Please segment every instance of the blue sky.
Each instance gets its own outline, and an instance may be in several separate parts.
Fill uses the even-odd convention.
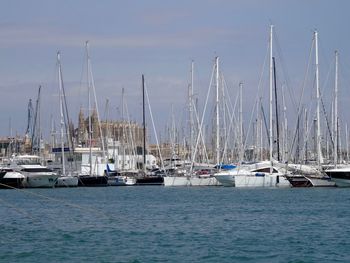
[[[292,89],[298,90],[303,82],[314,28],[318,30],[320,38],[320,56],[321,84],[331,64],[334,50],[339,49],[341,65],[341,104],[344,108],[349,101],[350,41],[348,26],[350,22],[350,2],[345,0],[296,0],[292,1],[276,0],[242,0],[148,1],[88,1],[84,0],[66,1],[36,1],[2,0],[0,12],[0,86],[2,101],[0,105],[0,136],[9,135],[9,118],[12,124],[12,133],[23,134],[26,126],[26,112],[29,98],[35,99],[39,85],[43,85],[42,98],[42,118],[44,132],[50,130],[50,118],[58,110],[57,93],[58,85],[55,77],[56,51],[61,50],[63,71],[71,117],[76,123],[79,107],[86,107],[87,97],[82,82],[84,59],[84,42],[89,39],[91,57],[100,111],[103,118],[106,98],[110,99],[110,116],[116,119],[120,116],[121,89],[124,87],[131,119],[141,121],[141,73],[145,75],[156,123],[161,130],[170,117],[172,104],[179,119],[183,115],[190,73],[190,61],[195,60],[195,92],[204,98],[208,88],[215,55],[220,57],[222,71],[234,95],[240,81],[244,81],[245,89],[244,101],[246,105],[244,111],[248,114],[254,101],[268,42],[269,25],[274,23],[279,47],[283,56],[283,62]],[[348,122],[347,112],[343,112],[343,119]]]

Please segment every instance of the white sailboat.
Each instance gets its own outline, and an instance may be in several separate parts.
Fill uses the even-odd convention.
[[[335,121],[334,128],[334,148],[333,152],[334,156],[334,168],[330,169],[328,169],[324,172],[329,176],[330,176],[332,181],[335,182],[336,186],[341,187],[350,187],[350,166],[348,165],[338,165],[338,144],[337,146],[338,140],[338,51],[336,51],[335,54],[336,68],[335,66],[336,71],[335,78],[335,103],[334,110],[335,114],[334,121]]]
[[[97,102],[96,94],[92,72],[91,66],[91,62],[89,50],[89,43],[87,40],[85,44],[87,63],[87,77],[88,99],[88,112],[89,110],[88,119],[88,131],[89,153],[88,160],[82,160],[81,169],[81,174],[79,174],[79,179],[78,186],[107,186],[108,182],[107,176],[98,172],[98,170],[102,165],[104,171],[107,165],[106,161],[106,157],[103,138],[102,137],[102,131],[99,116]],[[92,90],[95,102],[95,107],[96,113],[100,136],[102,149],[102,153],[98,155],[93,156],[92,151],[92,131],[91,96],[91,92]],[[96,154],[101,151],[95,151],[95,155]]]
[[[61,65],[60,56],[60,52],[57,52],[58,75],[59,89],[59,93],[60,115],[60,124],[61,152],[61,164],[62,166],[61,173],[57,180],[56,186],[59,187],[74,187],[78,186],[78,177],[72,175],[72,171],[68,172],[67,174],[66,165],[65,155],[64,134],[65,125],[64,118],[64,106],[63,101],[64,103],[63,81]],[[68,133],[68,128],[67,131]]]
[[[215,175],[219,181],[223,182],[226,186],[245,187],[290,187],[290,182],[286,179],[285,175],[287,172],[286,170],[274,165],[273,154],[273,120],[272,116],[273,112],[273,27],[271,24],[270,29],[269,49],[270,48],[269,86],[270,95],[269,100],[269,110],[270,114],[269,129],[269,161],[264,161],[260,162],[250,165],[243,165],[239,166],[232,170],[226,171],[221,172]]]
[[[286,169],[278,165],[271,165],[271,161],[263,161],[259,162],[250,164],[243,164],[231,170],[225,171],[215,174],[215,176],[220,183],[225,186],[229,186],[249,188],[250,187],[254,188],[265,187],[290,187],[290,183],[286,180],[285,175],[288,171]],[[270,172],[272,167],[272,173]]]
[[[175,173],[170,175],[164,176],[164,186],[220,186],[221,184],[214,176],[215,171],[213,168],[214,165],[210,166],[208,165],[200,167],[194,170],[194,160],[197,150],[198,146],[198,142],[201,137],[201,130],[197,137],[197,141],[196,146],[193,153],[191,149],[191,154],[192,160],[191,167],[183,167],[179,170],[176,166]],[[216,101],[215,99],[216,107],[216,144],[215,142],[216,163],[219,164],[220,160],[220,150],[219,119],[219,57],[216,57],[214,66],[216,81]],[[192,100],[193,90],[193,60],[191,66],[191,88],[189,94],[190,104]],[[204,109],[203,116],[204,117],[205,110]],[[203,120],[202,118],[201,128],[202,126]],[[193,109],[190,107],[190,111]],[[191,131],[192,134],[192,128]]]

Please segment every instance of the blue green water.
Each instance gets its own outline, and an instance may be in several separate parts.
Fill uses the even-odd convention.
[[[217,187],[199,188],[167,188],[159,186],[149,187],[132,187],[80,188],[72,189],[29,189],[24,191],[8,190],[0,190],[0,212],[1,216],[0,235],[0,262],[200,262],[350,262],[350,189],[241,189]]]

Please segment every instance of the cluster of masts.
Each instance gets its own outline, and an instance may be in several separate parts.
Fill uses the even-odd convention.
[[[217,185],[213,173],[217,174],[223,165],[235,163],[239,167],[232,172],[221,174],[225,180],[231,178],[229,184],[246,185],[246,180],[252,178],[260,183],[250,185],[255,186],[262,184],[262,186],[281,185],[289,186],[291,181],[297,185],[300,181],[300,175],[294,177],[290,170],[297,171],[311,170],[307,167],[297,168],[311,161],[318,167],[316,176],[312,180],[318,180],[320,185],[324,186],[329,180],[322,177],[317,177],[323,170],[325,162],[323,155],[321,124],[321,110],[324,109],[320,86],[318,47],[318,32],[314,32],[313,42],[315,62],[316,106],[314,122],[314,148],[313,155],[309,154],[308,143],[311,131],[308,124],[308,113],[302,106],[302,98],[297,108],[297,125],[291,136],[292,140],[288,140],[289,135],[286,113],[286,101],[283,93],[283,120],[281,125],[279,120],[276,65],[273,48],[274,29],[271,25],[269,37],[269,102],[268,106],[269,118],[266,117],[260,94],[260,84],[257,98],[251,113],[251,120],[245,132],[243,124],[243,82],[239,83],[239,94],[233,104],[230,98],[226,83],[220,68],[219,57],[215,57],[210,83],[207,93],[203,110],[201,115],[194,100],[194,62],[191,63],[191,81],[188,89],[189,137],[184,136],[183,156],[185,172],[173,172],[180,171],[179,166],[165,168],[154,123],[144,76],[142,74],[142,119],[143,135],[142,156],[142,174],[146,174],[146,100],[148,104],[156,141],[158,146],[159,170],[165,179],[164,185],[174,185],[201,184],[205,181],[207,185]],[[106,135],[103,134],[98,107],[89,51],[89,43],[86,42],[88,105],[88,132],[89,160],[81,165],[89,164],[89,175],[79,175],[79,181],[89,182],[94,175],[93,163],[98,161],[103,170],[98,176],[105,176],[105,184],[108,179],[103,173],[110,170],[108,160],[110,160]],[[61,66],[60,52],[57,52],[58,79],[59,87],[60,141],[60,150],[62,169],[62,175],[66,174],[66,153],[73,157],[76,146],[71,130]],[[333,168],[337,169],[339,145],[338,90],[338,52],[335,52],[335,72],[334,95],[332,118],[332,126],[327,129],[331,130],[332,158]],[[96,112],[100,141],[100,157],[93,150],[92,108]],[[27,129],[34,133],[40,126],[40,87],[32,127]],[[173,150],[169,160],[178,160],[175,150],[176,146],[176,126],[173,121],[172,130],[173,135],[171,142]],[[252,127],[254,113],[256,113],[255,132],[254,138],[255,144],[248,146],[249,134]],[[210,98],[214,98],[214,113],[212,118],[208,117],[207,109],[209,104]],[[41,138],[32,135],[32,147],[39,140],[39,151]],[[264,127],[266,132],[266,140],[268,147],[264,147],[263,136]],[[205,125],[209,118],[212,123],[210,131]],[[244,161],[256,161],[253,166],[246,165]],[[335,170],[340,179],[345,175]],[[211,96],[213,87],[215,87],[215,95]],[[346,171],[346,176],[350,178],[350,172]],[[302,125],[305,131],[300,132]],[[169,176],[171,169],[174,174]],[[115,174],[120,172],[114,169]],[[238,116],[234,115],[237,110]],[[270,175],[265,177],[265,173]]]
[[[329,146],[322,146],[321,113],[323,104],[320,87],[318,48],[318,32],[314,32],[313,42],[315,62],[316,107],[314,121],[314,150],[310,151],[310,142],[311,132],[307,110],[302,107],[302,95],[297,108],[297,123],[294,131],[289,131],[286,110],[286,99],[282,90],[283,113],[281,118],[279,112],[276,70],[276,65],[273,48],[274,28],[271,25],[269,40],[269,102],[268,111],[270,117],[266,117],[260,93],[260,84],[257,98],[252,110],[248,127],[244,130],[243,119],[243,82],[239,82],[239,91],[235,103],[231,101],[225,80],[220,69],[219,56],[215,58],[211,79],[202,113],[200,115],[194,93],[194,62],[191,63],[191,78],[188,88],[188,134],[183,136],[183,143],[176,139],[176,135],[170,137],[174,156],[176,145],[183,150],[177,154],[183,154],[184,159],[188,159],[193,163],[197,161],[216,164],[225,163],[240,163],[247,161],[267,159],[287,162],[292,160],[295,162],[304,163],[313,158],[319,166],[325,162],[323,156],[326,148],[328,153]],[[89,112],[88,117],[88,145],[92,145],[93,136],[91,118],[92,107],[96,110],[100,136],[100,146],[104,156],[108,158],[106,151],[106,139],[102,132],[100,116],[98,109],[95,87],[89,51],[89,41],[86,42],[88,105]],[[74,149],[73,134],[69,127],[70,122],[65,95],[60,58],[60,52],[57,52],[58,75],[60,106],[60,136],[62,152],[65,146]],[[334,101],[332,105],[332,127],[327,128],[332,133],[328,137],[332,147],[332,162],[337,166],[340,149],[338,107],[338,52],[335,51],[335,68]],[[31,141],[34,148],[40,149],[42,147],[36,145],[41,142],[40,136],[33,136],[41,132],[34,132],[40,128],[40,104],[40,87],[34,115],[33,107],[30,102],[31,109],[28,113],[34,120],[31,129],[28,122],[27,134],[32,129]],[[143,94],[143,113],[142,117],[144,138],[142,147],[144,154],[146,151],[146,112],[145,101],[148,97],[144,76],[142,74]],[[213,87],[215,87],[214,106],[214,115],[212,120],[211,130],[206,123],[209,119],[207,110]],[[176,125],[173,125],[170,133],[176,134]],[[159,149],[158,155],[162,160],[162,154]],[[266,130],[266,141],[262,139]],[[155,130],[155,137],[158,145],[158,139]],[[255,143],[249,145],[249,139]],[[255,134],[249,135],[253,129]],[[346,141],[347,139],[347,126],[346,128]],[[234,113],[238,110],[238,116]],[[256,117],[252,117],[255,111]],[[90,160],[92,154],[90,150]]]
[[[205,146],[203,137],[205,132],[204,117],[207,106],[211,86],[216,87],[215,98],[215,114],[213,119],[212,138],[212,148],[211,152],[212,162],[217,164],[231,162],[240,163],[245,160],[252,161],[267,159],[271,161],[275,159],[279,161],[305,163],[312,161],[320,165],[326,162],[331,162],[336,165],[342,157],[340,147],[338,107],[338,67],[339,53],[335,50],[335,69],[334,100],[332,104],[332,125],[326,119],[328,135],[323,136],[321,125],[324,121],[321,117],[322,112],[326,115],[320,87],[318,32],[314,30],[313,37],[313,43],[315,72],[314,79],[315,83],[316,107],[313,119],[308,117],[308,111],[303,104],[303,93],[297,106],[297,123],[293,131],[288,130],[287,112],[286,100],[284,93],[284,86],[282,86],[282,100],[283,104],[282,121],[279,112],[276,69],[276,63],[273,50],[274,26],[270,26],[269,49],[269,102],[268,107],[269,117],[265,116],[266,111],[264,110],[260,93],[260,82],[256,102],[251,113],[250,122],[245,132],[243,124],[243,83],[239,82],[239,89],[237,99],[233,107],[226,88],[226,83],[219,69],[219,57],[215,58],[213,73],[204,108],[202,117],[199,121],[193,97],[193,74],[194,62],[191,63],[191,80],[188,93],[189,100],[188,104],[190,125],[189,134],[189,153],[192,161],[196,160],[198,152]],[[314,120],[314,133],[311,137],[311,131],[309,123],[311,119]],[[266,130],[266,142],[269,147],[264,147],[263,134]],[[228,147],[233,145],[234,155],[230,156]],[[310,144],[312,138],[315,146],[311,150]],[[249,134],[255,125],[255,130],[250,137]],[[254,143],[250,145],[247,144],[251,138]],[[324,157],[325,151],[328,157],[326,161]],[[255,111],[256,115],[255,124],[253,115]],[[332,160],[328,158],[332,152]],[[327,140],[327,146],[322,142]],[[347,137],[347,126],[346,128],[346,141]]]

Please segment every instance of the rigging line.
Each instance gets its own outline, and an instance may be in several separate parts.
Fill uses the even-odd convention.
[[[294,135],[291,146],[291,154],[293,149],[293,151],[295,151],[298,149],[294,149],[294,147],[296,144],[297,138],[299,135],[298,136],[300,125],[300,121],[301,117],[299,117],[303,114],[304,106],[304,105],[299,106],[301,107],[297,117],[296,128],[294,134]],[[316,80],[316,75],[314,75],[312,87],[312,91],[315,90]],[[314,118],[309,120],[311,126],[312,121],[316,118],[316,110],[314,110]],[[310,105],[314,103],[310,102],[309,107],[308,109],[311,110],[312,106],[313,105]],[[313,98],[310,100],[313,101]],[[288,157],[288,158],[289,159],[291,156]],[[312,93],[313,95],[313,92]]]
[[[262,88],[262,81],[266,65],[267,59],[269,52],[269,41],[267,47],[267,48],[261,72],[258,84],[258,89],[255,101],[251,114],[248,127],[246,134],[244,143],[243,148],[245,149],[247,145],[248,141],[249,134],[253,121],[255,114],[255,110],[259,110],[256,107],[256,105],[259,100],[261,101],[261,97],[260,95]],[[265,119],[265,116],[264,117]],[[266,122],[266,119],[265,120]]]
[[[68,112],[68,106],[67,101],[65,88],[63,80],[63,75],[61,67],[60,67],[59,68],[61,76],[61,84],[63,95],[63,102],[60,103],[64,103],[64,113],[65,111],[64,118],[66,132],[66,136],[68,141],[68,145],[70,149],[70,150],[74,155],[74,146],[73,141],[72,134],[70,134],[70,120]],[[60,66],[61,66],[61,62],[60,61]]]
[[[100,215],[104,215],[102,216],[108,217],[107,215],[96,209],[92,209],[74,204],[66,201],[57,199],[52,197],[50,197],[40,194],[30,191],[14,187],[1,183],[0,184],[1,186],[5,186],[12,189],[16,190],[16,191],[31,195],[45,199],[51,201],[58,202],[70,207],[88,211]]]
[[[203,149],[204,154],[207,161],[207,163],[209,159],[206,147],[204,136],[205,135],[200,132],[201,131],[200,126],[199,114],[197,110],[197,107],[194,107],[194,111],[197,129],[198,129],[198,136],[200,136],[201,141]]]
[[[234,120],[235,117],[234,112],[239,96],[236,96],[236,98],[235,105],[233,110],[233,114],[231,115],[230,111],[228,111],[229,117],[230,123],[229,121],[229,126],[228,131],[226,135],[225,142],[224,146],[222,159],[221,162],[222,164],[224,161],[224,155],[226,154],[228,142],[230,135],[231,130],[233,126]],[[227,89],[226,83],[224,80],[224,90],[225,88]],[[231,103],[230,97],[229,100],[228,98],[230,105]],[[228,109],[228,106],[226,102],[225,105]],[[235,142],[235,141],[236,140],[232,141]],[[227,96],[229,97],[231,96]]]
[[[127,116],[127,121],[130,128],[127,130],[129,130],[129,134],[130,138],[129,138],[131,141],[131,145],[132,153],[135,157],[136,153],[135,139],[131,130],[131,125],[132,123],[130,119],[130,113],[129,115],[128,105],[126,99],[124,99],[125,108]]]
[[[228,116],[229,121],[230,121],[229,125],[229,129],[227,135],[226,141],[229,139],[231,130],[232,130],[233,123],[236,123],[236,119],[235,115],[236,105],[237,105],[239,96],[236,96],[235,104],[233,105],[232,106],[231,96],[227,95],[228,99],[227,98],[228,104],[225,99],[225,105],[227,110]],[[227,94],[230,94],[226,81],[222,75],[223,81],[224,90],[226,90]],[[235,126],[236,130],[238,130],[238,127]]]
[[[328,117],[325,107],[324,102],[322,96],[321,97],[321,101],[322,109],[324,114],[325,120],[326,118],[327,130],[328,130],[332,145],[334,148],[334,139],[332,135],[331,129],[329,123]],[[320,93],[321,95],[321,92]]]
[[[268,144],[269,145],[270,145],[270,141],[269,130],[266,117],[264,109],[262,103],[260,103],[260,105],[263,117],[265,127],[267,136]]]
[[[0,202],[7,206],[11,208],[20,214],[24,215],[24,216],[29,218],[34,221],[36,221],[34,217],[33,217],[28,213],[22,209],[20,209],[16,207],[8,202],[7,202],[0,198]]]
[[[330,77],[330,73],[332,68],[333,63],[330,63],[329,69],[327,75],[326,74],[326,79],[321,90],[320,91],[320,96],[322,107],[323,113],[326,120],[327,127],[330,137],[333,148],[334,146],[334,138],[332,138],[332,134],[327,113],[325,108],[325,104],[323,100],[323,96],[322,95],[324,90],[326,90],[326,86]]]
[[[342,71],[344,70],[343,63],[344,59],[342,60],[339,59],[338,66],[338,73],[340,77],[342,78],[338,77],[338,106],[340,110],[344,104],[343,105],[342,101],[346,101],[347,97],[345,96],[343,96],[343,97],[339,94],[343,92],[342,91],[341,87],[349,87],[350,85],[349,81],[345,81],[345,76],[349,76],[350,75],[350,71],[348,75]],[[340,117],[344,117],[342,113],[344,111],[340,111],[339,113],[338,111],[338,117],[341,115]],[[340,119],[342,119],[343,118],[338,118]],[[343,93],[344,95],[346,94],[344,93]]]
[[[155,125],[152,111],[151,106],[151,104],[149,98],[148,91],[146,83],[145,84],[145,92],[149,110],[152,123],[153,129],[155,136],[157,146],[157,150],[158,150],[161,162],[161,166],[164,171],[166,176],[167,176],[167,172],[164,168],[164,165],[162,156],[161,151],[159,146],[159,142],[157,134]]]
[[[100,138],[102,147],[103,156],[104,160],[106,158],[105,145],[104,143],[102,129],[100,117],[97,100],[96,92],[95,87],[95,83],[94,78],[92,72],[92,67],[90,59],[88,61],[89,65],[90,63],[89,67],[90,71],[89,73],[90,75],[92,88],[94,97],[96,110],[97,116],[97,120],[100,134]],[[90,58],[90,55],[89,56]]]
[[[302,85],[302,89],[298,105],[297,110],[298,108],[297,115],[298,116],[300,116],[302,109],[302,105],[304,97],[306,86],[307,81],[311,64],[312,57],[312,53],[314,48],[315,43],[315,39],[313,38],[312,37],[311,45],[310,47],[308,60],[306,70],[303,81]],[[294,145],[293,140],[291,145],[289,145],[290,150],[288,156],[287,160],[289,160],[294,149]],[[294,132],[294,137],[296,136],[298,125],[297,121],[296,120]]]
[[[83,61],[81,71],[79,83],[78,95],[78,99],[79,98],[85,97],[83,95],[82,97],[83,91],[83,87],[87,94],[87,89],[85,90],[85,87],[88,87],[88,85],[85,85],[83,79],[85,79],[85,72],[86,64],[85,66],[86,60],[84,55],[83,57]],[[81,99],[77,105],[77,106],[81,108],[82,107],[82,103]],[[85,92],[84,93],[85,96]]]
[[[198,145],[200,136],[202,136],[202,133],[204,118],[205,115],[208,102],[211,88],[214,76],[214,72],[216,68],[216,64],[215,62],[213,66],[212,73],[210,83],[208,89],[207,95],[204,107],[200,124],[199,129],[199,131],[196,142],[194,154],[191,162],[191,166],[190,173],[192,174],[194,162],[197,152]]]
[[[291,92],[290,85],[291,82],[289,76],[284,60],[283,53],[281,47],[280,43],[279,45],[279,40],[275,29],[274,38],[276,45],[277,52],[279,56],[278,56],[281,63],[280,63],[282,70],[283,74],[285,77],[286,84],[291,100],[295,110],[297,109],[295,97],[293,92]]]

